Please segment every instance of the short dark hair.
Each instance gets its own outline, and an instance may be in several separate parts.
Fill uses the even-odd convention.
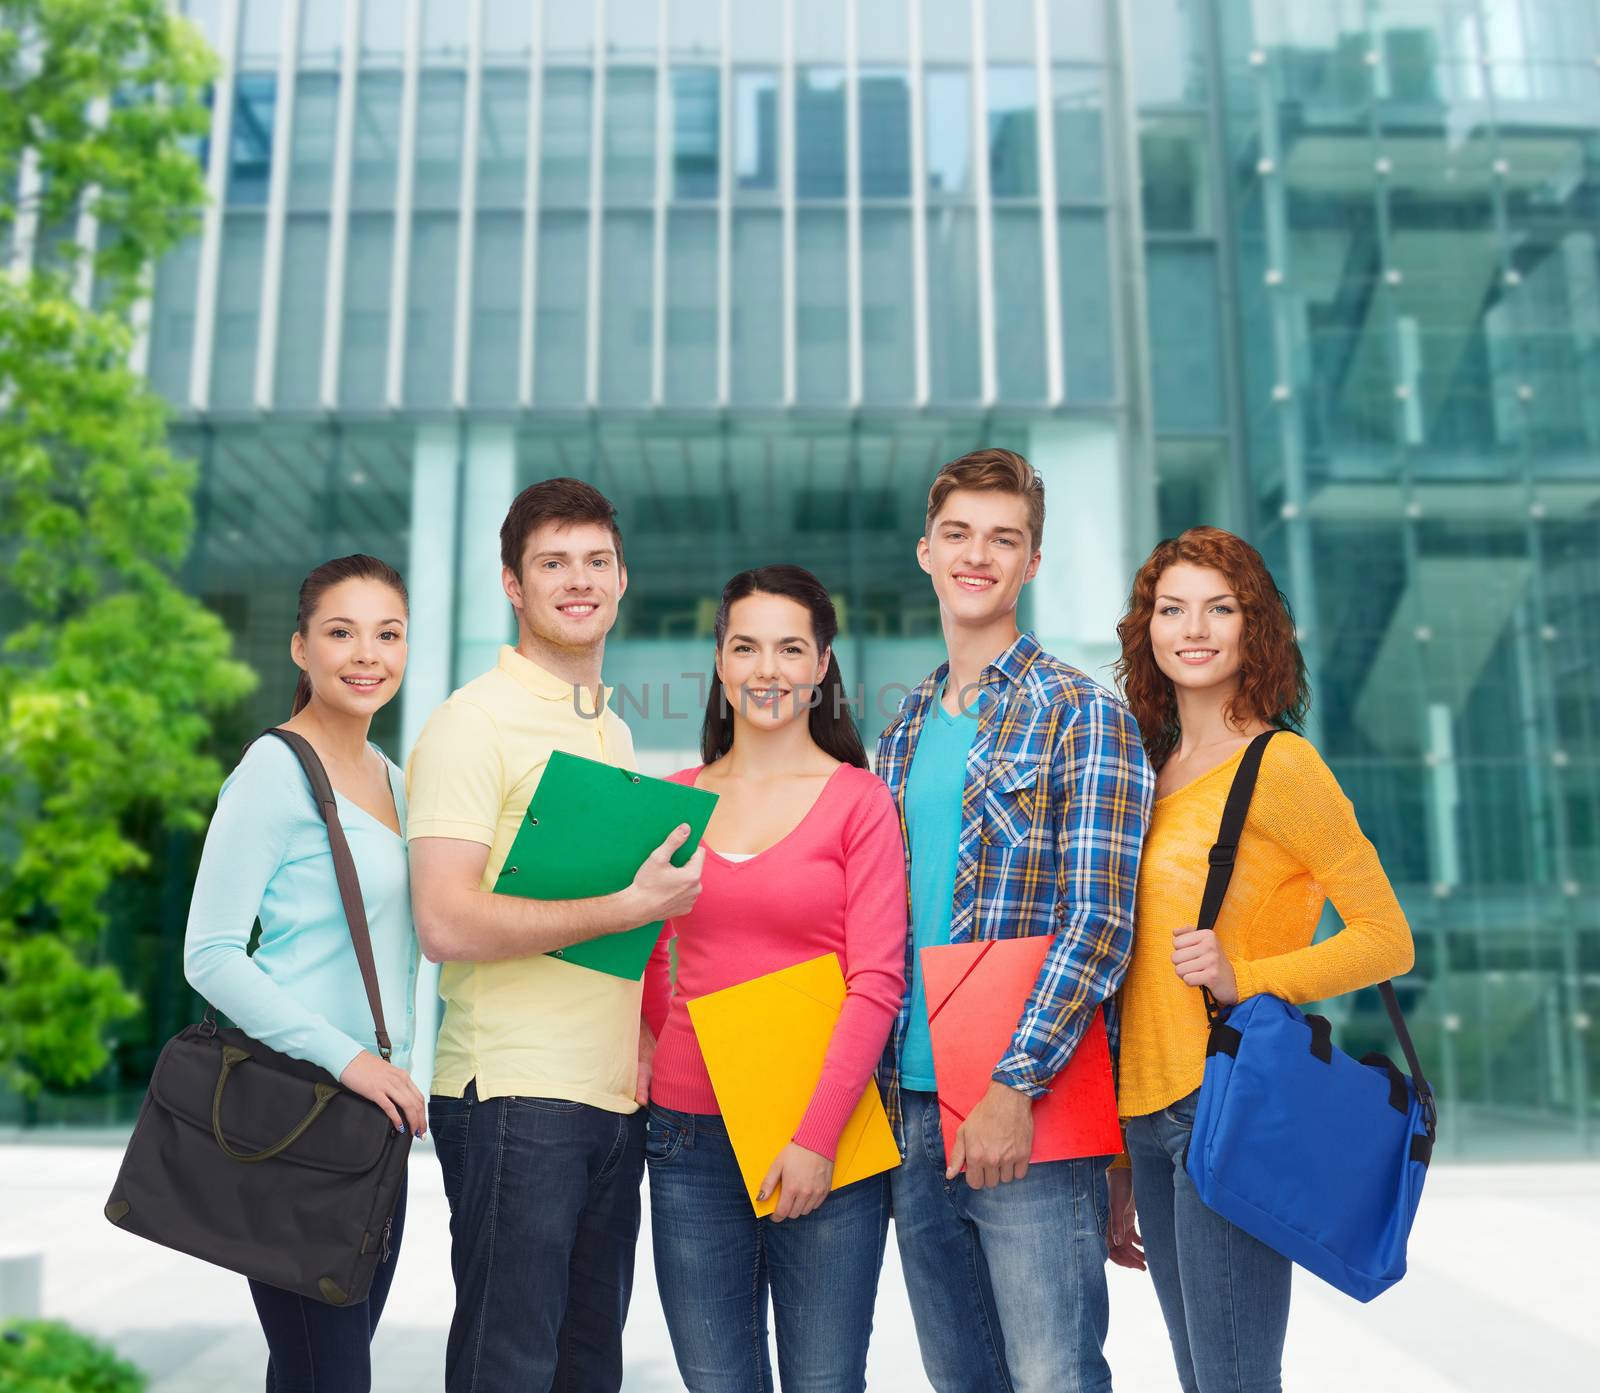
[[[623,543],[614,505],[593,486],[571,477],[556,477],[540,481],[523,490],[512,503],[500,530],[502,565],[520,578],[523,554],[528,538],[542,525],[553,522],[564,525],[595,523],[609,528],[614,541],[619,566],[624,564]]]
[[[959,489],[1014,494],[1022,499],[1027,510],[1031,535],[1031,549],[1037,551],[1041,545],[1045,508],[1043,482],[1029,463],[1019,452],[986,446],[941,466],[930,489],[925,523],[928,533],[932,531],[934,520],[951,493]]]

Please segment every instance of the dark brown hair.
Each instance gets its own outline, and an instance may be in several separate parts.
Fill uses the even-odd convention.
[[[307,575],[299,590],[296,627],[302,638],[309,638],[310,625],[324,594],[334,586],[353,579],[371,579],[387,585],[399,596],[404,610],[409,613],[408,593],[401,574],[379,558],[365,554],[354,554],[324,562]],[[291,717],[301,711],[311,699],[312,689],[308,675],[303,669],[299,675],[292,706]]]
[[[1258,551],[1238,536],[1216,527],[1200,526],[1160,542],[1135,576],[1125,615],[1117,626],[1122,652],[1113,669],[1128,706],[1138,723],[1151,764],[1159,770],[1177,745],[1179,727],[1174,683],[1157,666],[1149,635],[1159,577],[1170,567],[1181,562],[1214,569],[1225,575],[1241,606],[1243,623],[1239,688],[1223,714],[1234,723],[1255,719],[1276,726],[1298,729],[1310,704],[1310,692],[1288,600],[1279,589]]]
[[[614,505],[592,485],[570,477],[555,477],[540,481],[523,490],[512,503],[500,530],[501,563],[520,579],[523,554],[528,538],[544,524],[553,522],[565,525],[595,523],[609,528],[615,545],[618,566],[623,566],[623,543]]]
[[[813,574],[798,566],[782,564],[747,570],[734,576],[725,586],[714,622],[715,645],[719,654],[727,633],[731,604],[757,593],[784,597],[802,604],[810,613],[813,639],[819,651],[829,651],[828,667],[809,711],[809,730],[816,744],[835,759],[862,769],[869,767],[863,744],[851,716],[834,645],[838,632],[837,612],[826,590]],[[710,764],[732,749],[734,731],[731,711],[720,678],[713,672],[702,733],[701,754],[703,763]]]
[[[936,475],[929,492],[925,528],[931,535],[935,519],[950,494],[959,489],[1010,493],[1022,497],[1027,507],[1032,551],[1040,548],[1045,512],[1044,487],[1037,473],[1021,454],[1001,448],[982,448],[945,464]]]

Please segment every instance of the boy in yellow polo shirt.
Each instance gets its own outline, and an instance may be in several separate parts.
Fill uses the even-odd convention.
[[[552,750],[633,767],[629,728],[609,707],[600,676],[604,645],[626,585],[621,536],[610,501],[586,483],[561,478],[542,481],[518,495],[501,528],[502,581],[518,619],[518,646],[503,648],[497,667],[458,690],[431,716],[411,754],[407,772],[413,913],[424,953],[443,964],[439,988],[445,1001],[429,1113],[450,1209],[456,1306],[446,1353],[446,1393],[532,1393],[552,1389],[617,1393],[622,1379],[621,1335],[631,1290],[640,1201],[650,1038],[640,1021],[642,985],[546,956],[550,950],[688,912],[698,894],[702,852],[678,869],[669,862],[689,831],[682,826],[649,858],[627,891],[581,901],[539,902],[491,892]]]

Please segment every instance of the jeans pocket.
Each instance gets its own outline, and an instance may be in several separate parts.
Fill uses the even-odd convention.
[[[662,1110],[652,1105],[646,1115],[644,1149],[646,1161],[654,1165],[670,1161],[682,1147],[686,1129]]]
[[[572,1113],[583,1109],[586,1105],[580,1102],[566,1099],[512,1095],[506,1095],[502,1101],[515,1107],[551,1113]]]
[[[1192,1130],[1197,1114],[1199,1091],[1198,1089],[1167,1106],[1162,1112],[1162,1116],[1170,1123],[1184,1130]]]

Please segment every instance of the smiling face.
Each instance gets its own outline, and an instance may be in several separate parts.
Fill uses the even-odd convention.
[[[503,569],[503,589],[519,615],[519,629],[541,642],[564,650],[591,650],[601,644],[616,621],[619,602],[627,587],[626,570],[619,562],[612,530],[596,523],[547,523],[530,534],[524,547],[520,576]]]
[[[918,563],[930,575],[943,612],[960,625],[982,628],[1015,612],[1022,585],[1036,575],[1041,557],[1032,542],[1027,501],[1019,495],[1000,491],[956,489],[948,495],[918,548]]]
[[[1149,631],[1153,655],[1161,672],[1180,688],[1196,691],[1224,686],[1238,688],[1244,632],[1243,610],[1227,576],[1218,570],[1185,562],[1169,567],[1159,575]]]
[[[726,634],[716,657],[716,668],[736,725],[747,724],[768,731],[779,729],[798,719],[805,720],[828,669],[829,653],[816,647],[810,611],[804,604],[788,597],[758,592],[735,601],[729,608]]]
[[[353,578],[326,589],[303,635],[297,630],[291,640],[291,658],[308,676],[315,699],[345,715],[369,718],[395,695],[403,676],[408,653],[406,608],[402,597],[388,585],[376,579]]]

